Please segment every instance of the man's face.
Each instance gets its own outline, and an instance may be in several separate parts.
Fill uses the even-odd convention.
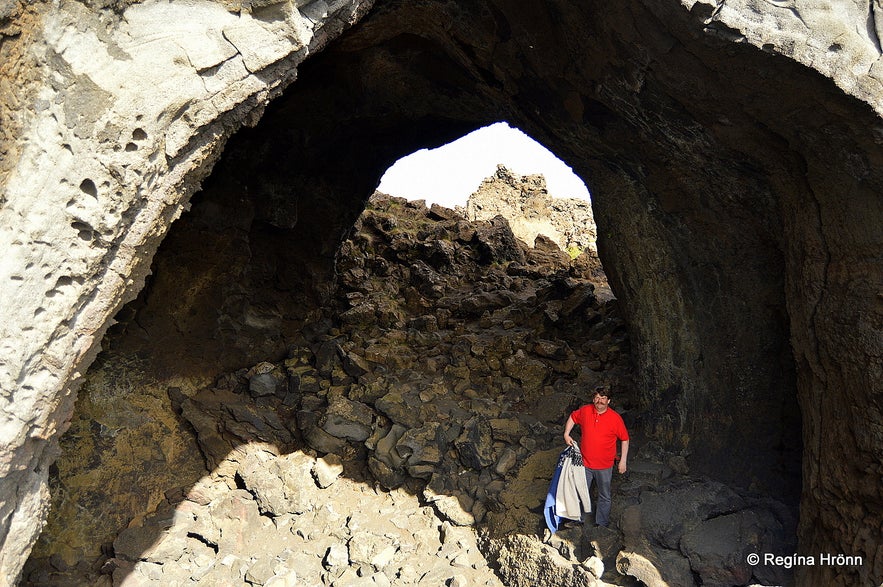
[[[609,402],[608,396],[600,393],[595,393],[593,399],[593,403],[595,407],[598,412],[603,412],[607,409]]]

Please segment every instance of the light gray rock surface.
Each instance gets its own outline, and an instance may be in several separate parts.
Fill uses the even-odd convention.
[[[99,349],[99,343],[115,312],[142,288],[154,250],[211,167],[232,130],[257,119],[268,101],[296,78],[296,65],[351,23],[371,2],[275,3],[250,12],[233,13],[217,2],[198,1],[185,3],[146,2],[127,6],[119,13],[99,11],[77,2],[37,6],[42,18],[37,26],[21,15],[21,24],[40,27],[25,31],[17,81],[24,84],[12,121],[6,113],[2,124],[18,129],[19,135],[4,134],[0,220],[0,247],[4,252],[0,277],[0,390],[0,537],[0,576],[10,583],[17,575],[46,514],[46,474],[56,455],[57,435],[65,430],[79,382]],[[8,85],[3,91],[4,110],[15,93]],[[3,75],[7,84],[17,83],[7,68]]]
[[[570,252],[573,257],[586,250],[597,256],[597,234],[589,200],[554,198],[547,191],[545,179],[540,175],[520,176],[507,169],[504,165],[498,165],[494,174],[482,182],[474,193],[470,195],[461,213],[469,220],[489,220],[499,214],[507,218],[514,235],[532,247],[540,234],[553,241],[562,251]]]

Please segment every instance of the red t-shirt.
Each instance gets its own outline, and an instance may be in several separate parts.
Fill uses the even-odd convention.
[[[580,425],[580,450],[583,456],[584,465],[591,469],[606,469],[612,467],[616,456],[616,440],[629,441],[629,436],[621,416],[609,407],[602,415],[598,413],[592,403],[575,410],[570,416],[574,423]]]

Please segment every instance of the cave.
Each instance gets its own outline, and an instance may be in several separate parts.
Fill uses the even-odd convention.
[[[118,215],[137,241],[127,252],[126,241],[92,235],[89,225],[65,223],[82,239],[113,252],[85,277],[53,280],[56,295],[81,287],[86,305],[71,311],[39,348],[67,348],[46,385],[42,364],[12,378],[58,390],[39,425],[7,450],[6,463],[31,463],[6,476],[4,515],[4,571],[16,577],[38,526],[26,520],[45,517],[45,479],[73,407],[73,391],[121,303],[137,294],[161,240],[169,273],[146,288],[156,304],[169,304],[176,329],[191,336],[147,341],[159,373],[199,379],[284,353],[285,339],[264,336],[268,324],[277,332],[308,319],[293,310],[323,298],[334,277],[334,255],[388,166],[409,152],[446,143],[488,123],[505,120],[541,141],[591,184],[600,257],[629,329],[645,428],[665,447],[688,454],[691,471],[799,506],[798,552],[861,557],[859,566],[807,565],[795,568],[797,584],[853,585],[883,579],[880,353],[881,128],[874,91],[843,77],[850,56],[864,53],[845,42],[808,43],[827,56],[813,69],[778,12],[779,36],[764,38],[747,15],[702,3],[624,3],[390,2],[359,5],[314,42],[316,51],[301,62],[247,63],[271,90],[227,110],[178,105],[173,117],[137,120],[125,153],[161,135],[166,169],[151,155],[136,174],[145,183]],[[58,185],[94,199],[126,181],[109,164],[106,181],[81,178],[65,165]],[[66,125],[82,141],[104,142],[112,130],[82,130],[97,120],[85,98]],[[198,218],[162,240],[173,219],[189,205],[224,231],[203,231]],[[286,17],[280,4],[246,10],[260,21],[279,23]],[[10,316],[10,325],[45,314],[22,302]],[[72,138],[58,147],[69,162],[88,157]],[[149,192],[174,195],[143,216]],[[232,276],[245,251],[249,252],[247,273]],[[102,94],[80,80],[82,96]],[[120,330],[134,328],[125,315],[117,315]],[[11,188],[5,204],[19,202]],[[25,148],[7,150],[25,159]],[[346,17],[357,23],[343,33]],[[48,101],[35,112],[52,111]]]

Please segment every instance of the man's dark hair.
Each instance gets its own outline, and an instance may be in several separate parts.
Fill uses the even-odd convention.
[[[595,394],[605,396],[611,400],[613,395],[611,386],[607,384],[602,384],[604,385],[599,385],[594,388],[593,393],[593,398]]]

